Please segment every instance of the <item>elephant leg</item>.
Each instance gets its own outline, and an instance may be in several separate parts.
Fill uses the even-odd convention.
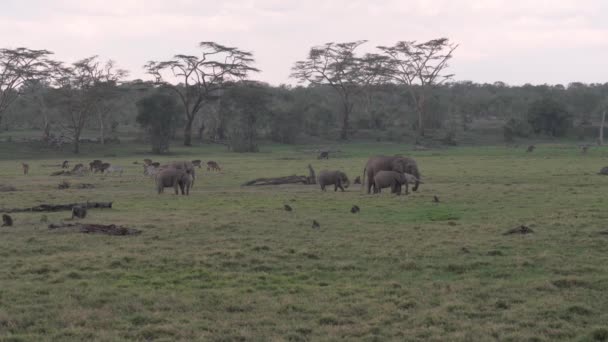
[[[174,186],[175,195],[179,195],[179,185],[176,183]]]
[[[374,185],[373,175],[371,174],[370,173],[368,169],[368,181],[367,188],[367,192],[369,195],[372,187],[373,185],[374,187],[375,190],[375,183]]]
[[[407,182],[404,183],[405,187],[405,194],[407,195],[409,194],[409,190],[408,187],[409,187]]]

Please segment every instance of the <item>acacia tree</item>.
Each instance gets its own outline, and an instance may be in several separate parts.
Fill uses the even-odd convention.
[[[147,96],[141,99],[136,103],[138,113],[136,120],[139,124],[147,130],[152,148],[153,154],[160,154],[168,151],[171,135],[173,128],[177,122],[177,116],[181,109],[173,94],[168,94],[159,89],[154,93]]]
[[[448,66],[448,62],[452,57],[453,52],[459,46],[456,44],[452,44],[448,38],[440,38],[421,43],[414,41],[401,41],[390,47],[382,46],[377,46],[388,58],[385,64],[385,75],[397,83],[406,85],[415,107],[418,118],[418,123],[417,127],[420,136],[424,136],[424,121],[426,101],[430,91],[434,87],[439,85],[452,78],[454,74],[444,74],[443,72]]]
[[[53,53],[46,50],[34,50],[25,48],[8,49],[4,48],[0,50],[0,123],[4,113],[7,109],[18,97],[23,84],[28,81],[42,78],[49,74],[49,67],[52,62],[47,58]]]
[[[58,87],[56,104],[61,112],[59,124],[62,129],[72,141],[74,148],[74,153],[79,153],[80,139],[82,131],[89,119],[99,108],[101,101],[107,100],[108,88],[116,86],[127,74],[126,70],[116,69],[113,60],[102,64],[95,55],[73,63],[70,67],[61,67],[56,82]]]
[[[172,89],[178,96],[184,109],[185,118],[184,135],[184,146],[192,146],[192,126],[197,115],[204,103],[209,99],[216,98],[229,83],[245,79],[249,72],[255,72],[260,71],[250,65],[254,64],[253,54],[234,47],[224,46],[214,42],[202,42],[198,44],[202,52],[200,56],[184,55],[175,55],[172,60],[164,61],[149,61],[144,67],[150,75],[154,76],[156,82]],[[166,71],[178,80],[180,84],[171,84],[166,79]]]
[[[307,82],[313,85],[328,85],[338,93],[342,106],[342,121],[340,138],[346,140],[348,136],[349,120],[355,104],[357,95],[373,82],[378,74],[373,71],[378,69],[369,67],[377,65],[378,55],[368,55],[364,58],[356,56],[355,51],[360,45],[365,44],[366,40],[344,43],[327,43],[322,46],[312,47],[306,60],[296,62],[292,70],[291,77],[301,82]]]

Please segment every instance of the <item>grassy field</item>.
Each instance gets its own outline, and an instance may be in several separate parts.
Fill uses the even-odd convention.
[[[79,201],[115,201],[112,210],[90,210],[85,222],[122,225],[143,230],[142,235],[122,237],[83,234],[67,229],[49,230],[46,225],[67,219],[70,213],[14,213],[15,227],[0,228],[0,341],[112,341],[129,340],[152,341],[356,341],[489,341],[608,341],[608,177],[596,175],[600,168],[608,165],[608,148],[593,147],[588,155],[581,155],[574,145],[541,145],[532,153],[504,147],[457,148],[412,153],[408,146],[393,144],[351,144],[339,146],[341,153],[319,162],[307,147],[263,146],[258,154],[232,154],[217,146],[178,148],[158,161],[189,159],[217,160],[224,169],[220,174],[200,170],[191,196],[156,195],[152,179],[142,176],[141,166],[132,163],[148,157],[146,146],[122,145],[94,153],[86,146],[81,156],[34,150],[21,144],[0,144],[0,183],[15,185],[19,191],[0,194],[0,208],[29,207],[44,203],[67,203]],[[357,184],[344,193],[322,192],[316,186],[239,187],[242,182],[258,177],[306,174],[309,162],[316,169],[343,169],[352,179],[361,173],[368,155],[398,153],[416,157],[425,183],[410,196],[364,195]],[[128,168],[123,177],[95,175],[67,178],[71,184],[92,183],[96,188],[57,190],[57,184],[65,178],[48,176],[65,157],[74,163],[100,158]],[[523,224],[534,230],[533,234],[504,236],[503,232]],[[19,161],[30,162],[30,176],[20,175]],[[357,215],[349,212],[354,203],[362,209]],[[311,228],[313,218],[321,224],[320,230]],[[295,208],[291,213],[283,210],[284,203]],[[432,202],[434,194],[442,201]]]

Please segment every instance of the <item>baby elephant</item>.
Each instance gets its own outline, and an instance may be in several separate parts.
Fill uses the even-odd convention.
[[[406,190],[406,194],[408,194],[408,181],[405,174],[393,171],[379,171],[374,178],[374,193],[381,193],[381,189],[390,187],[392,193],[396,193],[401,196],[401,188],[405,183]]]
[[[326,191],[325,187],[328,185],[334,185],[334,192],[339,188],[344,192],[344,188],[349,188],[350,182],[347,176],[344,172],[338,171],[329,171],[325,170],[320,172],[317,178],[318,183],[320,186],[322,191]]]
[[[180,194],[179,193],[178,189],[182,189],[182,195],[185,195],[184,190],[187,185],[188,194],[192,182],[192,178],[188,173],[181,169],[171,168],[167,168],[159,171],[156,175],[156,185],[158,194],[163,193],[165,188],[173,187],[176,195]]]

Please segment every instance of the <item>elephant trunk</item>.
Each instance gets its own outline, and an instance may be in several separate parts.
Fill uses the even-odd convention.
[[[414,175],[416,178],[415,184],[413,188],[412,187],[412,191],[417,191],[418,188],[420,183],[420,175],[417,169],[414,170]]]

